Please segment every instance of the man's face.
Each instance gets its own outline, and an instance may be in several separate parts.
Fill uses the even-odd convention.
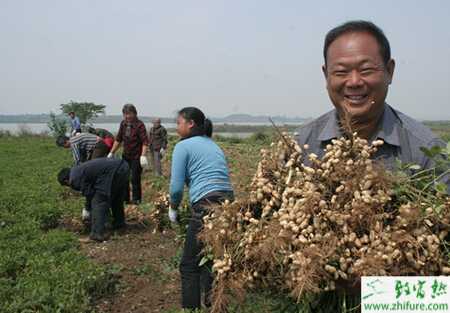
[[[156,128],[160,127],[161,123],[160,120],[154,120],[153,122],[153,126]]]
[[[69,117],[73,119],[75,115],[74,113],[69,113]]]
[[[330,98],[340,115],[347,112],[354,121],[361,122],[371,121],[379,117],[383,109],[389,86],[392,80],[395,64],[391,59],[386,66],[384,63],[380,51],[378,43],[372,35],[364,32],[354,32],[345,34],[337,38],[329,47],[327,53],[327,63],[323,66],[323,70],[326,80],[328,93]]]
[[[123,114],[123,119],[124,117],[125,122],[130,123],[134,122],[136,118],[136,114],[135,114],[132,112],[127,112]]]

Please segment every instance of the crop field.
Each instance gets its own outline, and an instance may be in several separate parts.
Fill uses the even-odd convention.
[[[101,312],[108,313],[131,312],[151,312],[180,313],[180,285],[178,269],[184,232],[183,226],[165,227],[163,232],[158,231],[156,222],[151,217],[155,210],[155,203],[159,195],[168,191],[171,150],[166,157],[163,164],[165,177],[154,177],[150,170],[144,174],[144,203],[138,207],[130,206],[126,208],[128,228],[124,231],[113,233],[109,241],[97,244],[81,244],[78,239],[88,234],[80,220],[81,207],[85,204],[81,196],[60,186],[55,179],[58,169],[72,165],[71,152],[56,147],[53,139],[43,136],[33,136],[29,134],[14,136],[0,134],[0,312],[10,313],[23,312]],[[251,182],[259,161],[261,148],[268,147],[273,138],[273,134],[258,133],[247,139],[227,138],[216,138],[227,157],[237,198],[245,197],[250,191]],[[300,312],[302,307],[282,293],[264,291],[250,293],[244,305],[234,312]],[[450,138],[450,122],[427,124],[447,142]],[[182,217],[187,218],[188,211],[185,205]],[[170,144],[172,149],[177,138],[172,138]]]

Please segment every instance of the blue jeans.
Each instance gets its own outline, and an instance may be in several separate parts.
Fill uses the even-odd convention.
[[[200,267],[199,264],[203,256],[201,253],[204,245],[197,239],[197,236],[202,229],[203,225],[203,218],[208,212],[208,206],[212,204],[217,204],[221,203],[227,199],[233,200],[233,192],[229,191],[218,191],[211,193],[192,205],[192,217],[188,225],[184,248],[182,258],[180,264],[180,269],[182,288],[182,307],[189,309],[197,309],[201,308],[201,295],[203,291],[205,301],[205,305],[209,306],[210,300],[210,292],[212,288],[213,279],[212,270],[212,262],[210,261]]]

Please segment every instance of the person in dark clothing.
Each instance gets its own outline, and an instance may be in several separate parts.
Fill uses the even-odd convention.
[[[164,126],[161,125],[161,120],[158,118],[153,121],[153,126],[149,132],[149,148],[152,160],[153,165],[153,169],[156,176],[162,176],[161,160],[167,148],[167,131]]]
[[[82,133],[70,138],[65,136],[61,136],[57,138],[56,143],[57,145],[68,149],[69,147],[72,151],[72,153],[74,160],[74,165],[78,165],[89,160],[105,157],[107,156],[111,148],[107,146],[102,138],[94,134],[88,133]],[[87,223],[90,219],[91,205],[89,201],[86,201],[85,206],[82,210],[82,220]]]
[[[69,186],[73,189],[82,193],[91,204],[92,208],[91,219],[92,228],[91,226],[90,240],[103,241],[106,239],[105,230],[105,226],[108,210],[111,209],[113,220],[113,228],[118,229],[125,226],[124,205],[126,185],[128,181],[129,171],[129,167],[126,161],[118,159],[98,158],[70,168],[64,168],[58,174],[58,180],[61,185]]]
[[[172,157],[172,166],[170,186],[170,199],[169,218],[172,222],[177,223],[177,209],[182,199],[185,184],[189,187],[189,200],[191,205],[192,215],[187,229],[186,238],[180,265],[182,292],[182,307],[188,309],[201,309],[201,297],[203,292],[204,305],[208,306],[210,302],[210,293],[213,279],[211,271],[211,262],[200,266],[203,244],[196,238],[203,226],[203,218],[213,206],[234,198],[233,189],[230,181],[228,165],[224,153],[220,148],[210,137],[212,133],[212,125],[198,108],[191,107],[180,110],[177,122],[177,131],[182,139],[176,144]]]
[[[113,145],[111,151],[107,156],[111,158],[122,142],[123,144],[123,151],[122,158],[128,162],[131,172],[132,197],[133,201],[130,201],[130,188],[128,183],[127,190],[126,202],[136,204],[140,204],[142,199],[141,176],[143,169],[148,167],[148,162],[146,156],[148,145],[148,138],[145,125],[137,116],[137,111],[134,105],[130,104],[125,104],[122,111],[124,118],[120,125],[119,131]]]

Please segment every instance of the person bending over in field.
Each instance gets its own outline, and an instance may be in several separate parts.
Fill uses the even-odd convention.
[[[221,203],[227,199],[233,200],[233,190],[230,180],[228,166],[223,152],[215,142],[205,134],[212,135],[212,125],[200,110],[194,107],[187,107],[179,111],[177,121],[177,131],[182,139],[176,145],[173,151],[170,187],[170,202],[169,217],[172,222],[177,223],[177,210],[182,199],[184,184],[189,186],[189,197],[192,213],[192,217],[189,223],[180,267],[182,290],[182,307],[189,309],[201,308],[201,282],[205,293],[204,304],[209,306],[209,295],[212,283],[211,267],[210,263],[200,266],[202,243],[198,241],[197,236],[203,225],[203,217],[211,205]]]
[[[112,133],[105,129],[101,128],[97,128],[89,127],[88,129],[88,133],[89,133],[99,136],[110,150],[111,150],[112,147],[114,142],[114,136]]]
[[[107,146],[102,138],[96,135],[88,133],[82,133],[78,135],[70,138],[65,136],[61,136],[57,138],[56,143],[58,146],[66,148],[71,148],[73,156],[74,161],[74,165],[78,165],[88,160],[107,156],[110,150],[111,149]]]
[[[71,148],[74,160],[74,165],[78,165],[86,161],[107,156],[111,148],[106,144],[102,138],[96,135],[88,133],[81,133],[76,136],[69,138],[65,136],[60,136],[56,141],[56,145],[66,148]],[[86,200],[85,206],[82,210],[82,220],[87,223],[90,219],[90,215],[91,207],[90,203]]]
[[[80,191],[87,201],[91,203],[92,210],[91,215],[91,230],[89,239],[96,241],[103,241],[107,239],[105,231],[105,224],[109,208],[111,208],[113,220],[112,223],[114,229],[119,229],[125,227],[124,205],[126,186],[128,182],[129,171],[129,167],[126,161],[119,159],[99,158],[97,159],[88,161],[80,165],[69,168],[63,168],[58,174],[57,179],[61,185],[68,186],[77,191]]]

